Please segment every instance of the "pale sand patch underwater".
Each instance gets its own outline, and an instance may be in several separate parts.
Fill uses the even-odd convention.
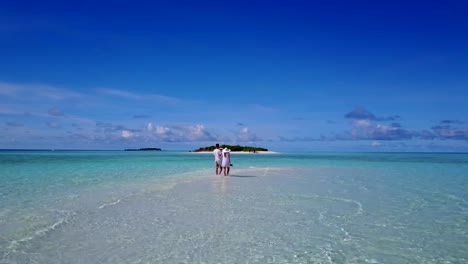
[[[431,231],[431,225],[435,219],[421,220],[413,228],[405,212],[413,210],[397,206],[414,199],[412,192],[402,192],[396,195],[401,190],[386,190],[387,183],[368,184],[367,179],[375,172],[364,169],[323,167],[305,168],[282,168],[260,167],[233,170],[231,177],[216,176],[206,172],[203,176],[177,181],[169,181],[166,188],[147,186],[144,191],[125,197],[118,196],[104,206],[96,206],[94,210],[76,210],[48,232],[25,241],[19,241],[13,250],[3,255],[3,262],[8,263],[220,263],[407,263],[421,262],[432,263],[463,261],[466,254],[459,240],[464,237],[450,234],[449,239]],[[427,243],[431,238],[444,242],[445,248]],[[402,228],[407,231],[400,234]]]

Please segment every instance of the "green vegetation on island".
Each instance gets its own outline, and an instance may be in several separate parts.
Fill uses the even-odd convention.
[[[244,146],[236,145],[226,145],[222,144],[224,145],[220,145],[220,149],[228,148],[229,149],[232,151],[255,152],[253,151],[268,151],[268,149],[259,147]],[[213,151],[215,148],[214,144],[213,146],[211,146],[199,148],[193,151],[196,152]]]
[[[126,151],[160,151],[163,149],[159,148],[142,148],[138,149],[123,149]]]

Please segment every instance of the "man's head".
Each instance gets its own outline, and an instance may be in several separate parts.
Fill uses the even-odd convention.
[[[219,149],[219,144],[218,143],[215,145],[217,149],[218,147]]]

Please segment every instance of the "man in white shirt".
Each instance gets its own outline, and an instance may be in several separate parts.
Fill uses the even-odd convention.
[[[215,169],[216,175],[217,175],[221,174],[222,170],[221,164],[222,160],[222,152],[219,148],[219,144],[216,144],[215,147],[214,152],[213,150],[215,165]]]

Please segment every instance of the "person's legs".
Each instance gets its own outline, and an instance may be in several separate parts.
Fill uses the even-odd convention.
[[[221,174],[222,170],[221,166],[220,166],[219,162],[215,161],[215,171],[216,175],[217,175]]]

